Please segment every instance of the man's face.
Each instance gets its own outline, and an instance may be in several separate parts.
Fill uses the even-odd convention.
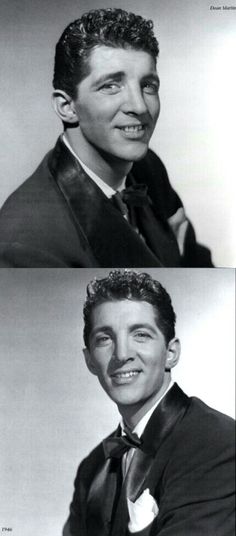
[[[90,74],[78,84],[78,96],[74,102],[79,122],[80,130],[83,140],[87,145],[87,149],[91,148],[96,150],[107,158],[117,159],[127,162],[132,162],[141,158],[145,155],[159,114],[160,106],[158,93],[159,83],[154,60],[151,55],[146,52],[127,49],[99,46],[92,50],[90,58]]]
[[[87,355],[87,363],[91,371],[96,374],[105,391],[118,406],[133,406],[137,409],[151,401],[155,400],[163,384],[165,372],[165,368],[168,352],[164,337],[156,323],[154,310],[151,304],[141,301],[134,301],[125,299],[120,301],[106,302],[95,307],[92,314],[92,329],[89,341],[89,351]]]

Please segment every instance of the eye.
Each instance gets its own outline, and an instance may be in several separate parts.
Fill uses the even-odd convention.
[[[153,82],[146,82],[143,86],[143,91],[148,94],[155,95],[157,95],[159,90],[159,85]]]
[[[104,346],[110,343],[111,339],[109,335],[105,334],[98,334],[100,335],[96,335],[94,342],[95,346]]]
[[[104,93],[111,94],[115,94],[119,92],[120,90],[121,89],[119,84],[117,83],[112,82],[110,83],[106,83],[102,85],[99,89]]]
[[[140,342],[145,342],[150,339],[152,338],[150,334],[151,333],[149,333],[145,331],[138,331],[134,333],[134,335],[135,339],[139,341]]]

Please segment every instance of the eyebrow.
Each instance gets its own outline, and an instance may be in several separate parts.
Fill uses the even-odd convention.
[[[102,325],[92,329],[90,333],[90,337],[92,337],[96,335],[96,334],[100,332],[104,332],[109,333],[113,331],[112,327],[108,325]]]
[[[93,85],[94,86],[102,84],[104,82],[109,79],[116,80],[120,80],[125,76],[125,72],[123,71],[115,71],[117,72],[113,72],[107,73],[103,75],[97,79],[96,80]]]
[[[142,79],[143,80],[152,80],[158,83],[159,85],[160,81],[159,76],[155,73],[150,73],[148,74],[143,76]]]
[[[157,333],[156,329],[152,328],[154,327],[152,326],[148,323],[137,323],[130,326],[130,330],[133,331],[135,331],[137,329],[147,329],[153,332],[153,333]]]
[[[129,326],[129,330],[130,332],[134,331],[138,329],[147,329],[151,331],[156,334],[157,332],[157,330],[152,326],[148,323],[137,323]],[[91,332],[90,336],[92,337],[96,336],[97,333],[102,332],[109,333],[113,332],[113,328],[111,326],[107,325],[101,325],[91,330]]]
[[[94,82],[93,86],[97,86],[103,83],[108,80],[112,80],[119,81],[127,74],[123,71],[117,71],[113,72],[107,73],[100,77]],[[141,80],[145,81],[146,80],[152,80],[158,83],[159,86],[160,82],[158,75],[154,73],[150,73],[145,75],[144,75]]]

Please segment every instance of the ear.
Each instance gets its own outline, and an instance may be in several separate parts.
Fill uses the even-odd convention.
[[[88,349],[89,348],[85,348],[84,347],[83,352],[85,358],[86,364],[88,368],[91,373],[97,376],[97,373],[96,368],[94,364],[90,353]]]
[[[78,125],[78,118],[75,106],[74,100],[65,92],[61,90],[55,90],[52,95],[52,101],[54,109],[56,113],[63,122],[63,123],[67,123],[75,125],[77,123]]]
[[[166,371],[168,371],[177,365],[180,356],[181,348],[180,342],[178,338],[174,338],[168,343],[167,350],[166,369]]]

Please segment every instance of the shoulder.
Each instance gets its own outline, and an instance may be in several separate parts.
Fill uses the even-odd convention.
[[[222,508],[231,508],[231,498],[234,492],[235,484],[234,478],[235,460],[235,444],[234,435],[235,425],[233,419],[209,407],[197,398],[193,397],[184,416],[171,437],[171,452],[164,470],[162,488],[166,511],[176,508],[181,508],[186,504],[186,499],[189,505],[216,505],[222,501]]]
[[[194,464],[200,463],[204,460],[212,460],[217,458],[223,462],[227,460],[233,460],[234,455],[235,435],[235,422],[231,417],[227,416],[212,408],[196,397],[190,397],[190,403],[187,411],[184,416],[176,433],[175,439],[176,449],[175,453],[177,457],[183,455],[182,447],[184,441],[184,451],[189,463],[191,456],[194,460]]]
[[[48,167],[48,159],[51,153],[51,150],[43,159],[34,173],[21,184],[8,198],[5,202],[0,212],[0,218],[1,240],[14,240],[21,235],[27,233],[27,228],[30,232],[36,225],[40,230],[40,220],[44,221],[44,218],[54,205],[58,203],[57,194]]]
[[[48,161],[53,151],[49,151],[45,156],[35,171],[11,194],[5,202],[2,208],[1,213],[5,213],[12,210],[16,211],[21,210],[25,206],[29,207],[28,203],[33,202],[37,198],[39,202],[38,196],[46,196],[49,191],[53,189],[52,184],[50,181],[50,172],[48,166]]]
[[[196,432],[199,436],[204,434],[212,448],[234,447],[235,421],[230,417],[210,407],[201,400],[195,397],[191,398],[190,411],[190,417],[194,420]]]
[[[235,421],[230,417],[212,408],[205,403],[197,397],[190,397],[189,418],[193,419],[196,430],[201,430],[203,425],[208,427],[209,431],[213,429],[216,431],[228,432],[232,434],[234,430],[235,426]]]
[[[28,178],[11,194],[2,207],[1,214],[5,214],[9,211],[14,210],[16,215],[19,213],[22,215],[24,211],[31,210],[33,206],[37,210],[52,208],[54,203],[57,203],[63,199],[62,195],[60,195],[59,188],[55,179],[58,175],[64,171],[63,167],[63,163],[66,154],[67,165],[69,170],[73,165],[73,160],[69,152],[62,141],[61,135],[56,142],[55,146],[46,154],[36,169],[29,178]]]
[[[10,196],[4,204],[0,212],[0,225],[1,243],[8,244],[18,244],[21,246],[43,250],[47,244],[55,244],[63,239],[67,229],[73,234],[71,219],[64,198],[61,194],[50,170],[49,163],[53,151],[51,150],[46,155],[33,174],[20,185]]]

